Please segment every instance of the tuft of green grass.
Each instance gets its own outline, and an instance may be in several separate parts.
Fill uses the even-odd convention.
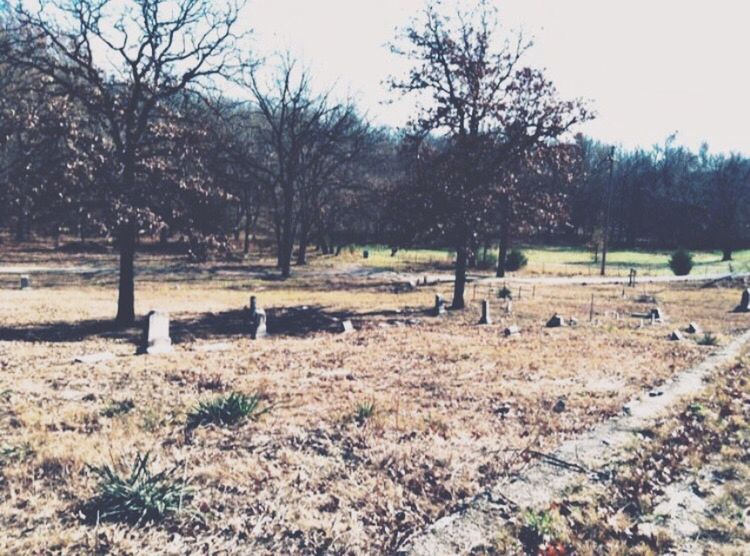
[[[704,346],[716,346],[720,343],[717,337],[709,332],[706,332],[702,338],[697,341],[698,344]]]
[[[374,401],[366,401],[357,405],[355,409],[354,415],[354,419],[360,427],[375,414],[375,405]]]
[[[190,429],[210,424],[222,426],[231,426],[247,418],[255,420],[271,409],[269,408],[260,409],[262,397],[258,394],[247,395],[236,391],[226,395],[220,396],[211,400],[201,402],[188,413],[186,427]]]
[[[119,401],[114,401],[100,412],[100,415],[104,417],[110,418],[127,413],[134,409],[135,405],[132,399],[127,399]]]
[[[176,476],[184,464],[180,463],[168,469],[153,474],[149,468],[149,453],[142,455],[138,453],[127,474],[121,474],[113,467],[107,465],[99,466],[89,466],[90,470],[99,477],[98,494],[86,504],[83,513],[89,522],[105,521],[120,522],[138,526],[144,523],[157,522],[180,512],[184,503],[192,499],[192,490],[184,479]]]

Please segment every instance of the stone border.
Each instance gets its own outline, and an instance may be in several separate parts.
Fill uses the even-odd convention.
[[[644,393],[627,404],[621,416],[610,419],[577,438],[564,443],[552,454],[541,457],[519,477],[515,477],[509,482],[494,487],[478,496],[456,513],[445,516],[410,538],[397,553],[401,555],[428,556],[445,556],[468,553],[473,548],[490,542],[514,507],[539,509],[547,506],[562,495],[565,489],[583,478],[595,478],[597,469],[614,460],[621,451],[633,442],[635,432],[645,428],[681,399],[704,389],[704,381],[720,368],[736,359],[750,340],[749,329],[723,348],[710,355],[699,364],[681,373],[661,390]]]

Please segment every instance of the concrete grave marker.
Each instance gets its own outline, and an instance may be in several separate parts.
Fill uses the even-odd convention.
[[[684,338],[679,330],[675,330],[670,334],[669,339],[672,341],[680,341]]]
[[[559,315],[556,312],[547,323],[546,326],[548,328],[553,328],[566,326],[565,320]]]
[[[266,313],[264,309],[256,307],[255,312],[251,316],[250,323],[251,327],[250,331],[252,339],[260,339],[267,336]]]
[[[741,302],[737,309],[738,311],[742,312],[746,312],[750,311],[750,289],[746,289],[742,291]]]
[[[666,318],[662,310],[658,307],[654,307],[650,312],[649,315],[652,321],[652,323],[655,322],[663,322]]]
[[[341,326],[340,329],[341,333],[346,334],[350,333],[354,331],[354,328],[351,320],[345,320],[341,322]]]
[[[506,328],[505,327],[504,334],[507,338],[508,337],[520,334],[520,330],[518,326],[514,325],[513,325]]]
[[[485,299],[482,302],[482,315],[479,324],[484,325],[491,325],[492,323],[491,313],[489,300]]]
[[[446,314],[446,306],[445,301],[442,295],[438,294],[435,297],[435,306],[433,311],[436,317],[437,316]]]
[[[31,284],[30,277],[27,275],[22,275],[20,278],[20,289],[23,290],[29,289],[31,288]]]
[[[78,356],[74,360],[75,363],[93,364],[101,362],[110,361],[114,359],[115,355],[110,352],[98,352],[100,353],[95,353]]]
[[[169,353],[173,351],[171,340],[169,333],[170,322],[169,313],[162,311],[151,311],[147,316],[144,351],[148,354],[158,354]]]

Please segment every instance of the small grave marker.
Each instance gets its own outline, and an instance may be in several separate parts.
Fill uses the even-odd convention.
[[[691,334],[700,334],[702,331],[700,327],[695,323],[694,322],[690,322],[687,327],[686,331]]]
[[[520,334],[520,330],[518,326],[514,325],[513,325],[506,328],[505,327],[504,334],[507,338],[508,337]]]
[[[670,334],[669,339],[672,341],[680,341],[684,338],[679,330],[675,330]]]
[[[354,328],[351,320],[345,320],[341,322],[341,333],[346,334],[350,333],[354,331]]]
[[[750,289],[746,289],[742,291],[741,302],[737,309],[741,312],[746,312],[750,311]]]
[[[433,312],[434,312],[435,316],[440,316],[446,314],[446,308],[445,301],[442,295],[438,294],[435,297],[435,304]]]
[[[485,299],[482,302],[482,315],[479,324],[484,325],[491,325],[492,321],[489,300]]]
[[[559,315],[556,312],[547,323],[545,327],[550,328],[562,327],[566,325],[565,320]]]
[[[158,354],[169,353],[173,351],[170,335],[169,336],[170,320],[169,313],[164,311],[151,311],[147,316],[145,336],[145,344],[142,349],[148,354]]]
[[[256,308],[255,312],[251,316],[251,329],[250,331],[252,339],[260,339],[267,336],[266,313],[264,309],[260,308]]]
[[[27,275],[22,275],[20,278],[20,289],[23,290],[29,289],[31,288],[31,284],[30,277]]]

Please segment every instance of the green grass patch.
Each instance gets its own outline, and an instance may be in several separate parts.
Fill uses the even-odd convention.
[[[255,420],[270,410],[270,407],[261,408],[262,397],[258,394],[247,395],[242,393],[234,392],[227,395],[223,395],[213,399],[201,402],[188,413],[186,425],[189,430],[197,427],[212,424],[220,426],[232,426],[248,418]]]

